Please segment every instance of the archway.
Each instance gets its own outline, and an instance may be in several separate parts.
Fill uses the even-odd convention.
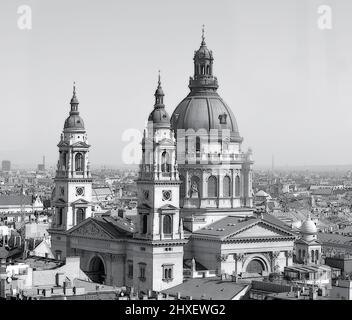
[[[247,273],[253,273],[260,274],[264,271],[266,271],[266,269],[264,263],[259,259],[252,259],[248,264],[246,270]]]
[[[248,256],[243,265],[242,270],[243,271],[249,274],[255,275],[266,273],[270,273],[271,271],[270,261],[262,254],[253,254]]]
[[[87,273],[87,274],[92,281],[98,283],[103,284],[105,280],[106,276],[105,268],[103,260],[98,256],[94,256],[91,260],[89,266],[89,270]]]

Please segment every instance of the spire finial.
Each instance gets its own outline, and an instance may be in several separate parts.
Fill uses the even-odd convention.
[[[158,70],[158,85],[160,88],[161,83],[160,70]]]
[[[71,111],[78,111],[78,104],[79,104],[78,100],[76,96],[76,83],[74,80],[73,85],[73,93],[70,104],[71,104]]]
[[[205,32],[205,26],[203,23],[202,28],[202,45],[206,44],[205,43],[205,34],[204,36]]]

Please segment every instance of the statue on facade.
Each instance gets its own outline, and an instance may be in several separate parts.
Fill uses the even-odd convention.
[[[196,182],[194,180],[191,185],[190,196],[192,198],[198,198],[199,196],[198,186]]]

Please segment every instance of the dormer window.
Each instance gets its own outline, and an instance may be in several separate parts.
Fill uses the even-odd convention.
[[[227,124],[227,114],[225,113],[220,115],[219,116],[220,124]]]

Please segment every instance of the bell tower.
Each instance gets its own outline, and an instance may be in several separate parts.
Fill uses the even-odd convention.
[[[57,164],[56,175],[54,179],[55,184],[52,199],[55,210],[52,225],[51,233],[68,230],[82,221],[92,215],[91,209],[92,189],[92,180],[88,155],[90,146],[88,142],[83,120],[79,114],[78,107],[79,103],[76,94],[76,89],[74,84],[73,91],[73,95],[70,103],[71,107],[69,115],[64,124],[64,128],[58,144],[59,152],[59,158]],[[55,238],[52,243],[55,248]],[[64,250],[59,250],[62,254]]]
[[[179,284],[183,282],[183,246],[185,242],[183,235],[183,225],[179,213],[179,189],[180,183],[176,161],[176,140],[170,126],[170,119],[163,102],[164,94],[162,88],[159,74],[158,86],[156,91],[154,108],[149,117],[147,126],[142,142],[142,159],[137,183],[138,197],[138,218],[137,231],[132,241],[135,245],[133,251],[139,251],[131,255],[129,263],[133,263],[134,275],[128,284],[138,288],[146,290],[150,289],[160,291]]]

